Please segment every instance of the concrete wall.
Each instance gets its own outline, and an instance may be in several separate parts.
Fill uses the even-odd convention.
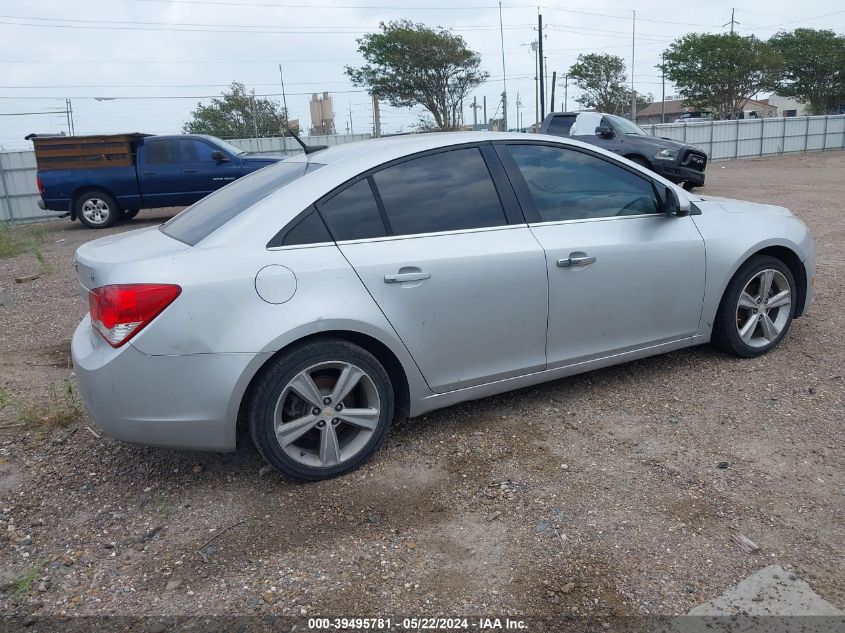
[[[640,126],[652,136],[666,137],[692,144],[707,152],[711,160],[727,159],[829,149],[845,149],[845,114],[807,117],[716,121],[681,124],[657,124]]]

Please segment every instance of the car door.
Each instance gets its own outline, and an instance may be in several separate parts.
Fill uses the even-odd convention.
[[[546,251],[549,282],[548,367],[552,368],[691,337],[698,331],[704,293],[705,271],[704,242],[691,218],[664,214],[652,179],[636,170],[580,148],[522,142],[497,146],[517,191],[531,230]]]
[[[543,369],[545,365],[545,338],[547,311],[547,284],[544,252],[522,219],[512,189],[495,185],[490,168],[504,181],[505,175],[490,145],[485,146],[490,165],[477,145],[428,153],[390,164],[357,180],[317,206],[338,245],[415,360],[433,392],[443,392]]]
[[[138,166],[138,175],[143,204],[155,207],[159,207],[184,204],[182,195],[183,189],[182,175],[178,157],[178,148],[175,138],[152,138],[144,140],[143,163]]]
[[[203,140],[189,137],[179,139],[180,159],[180,164],[186,203],[190,204],[238,178],[240,169],[239,163],[226,156],[224,160],[219,161],[211,155],[220,149]]]

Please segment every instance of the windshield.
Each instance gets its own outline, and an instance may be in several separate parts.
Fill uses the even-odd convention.
[[[193,246],[241,213],[258,202],[306,174],[324,165],[315,163],[281,161],[251,173],[207,196],[178,214],[163,225],[160,230],[168,236]]]
[[[226,151],[228,153],[234,155],[239,155],[247,153],[246,151],[218,138],[209,136],[205,137],[215,145]]]
[[[614,127],[623,134],[646,135],[648,134],[634,123],[621,117],[613,115],[605,115],[605,118],[611,121]]]

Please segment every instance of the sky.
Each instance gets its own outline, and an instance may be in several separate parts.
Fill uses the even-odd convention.
[[[557,70],[555,109],[576,109],[577,91],[570,84],[566,101],[562,76],[580,53],[609,53],[623,57],[630,73],[634,30],[634,89],[661,98],[660,54],[673,40],[689,32],[724,32],[730,30],[731,11],[735,6],[736,31],[767,38],[779,31],[802,27],[828,28],[845,33],[845,10],[840,0],[815,0],[811,3],[777,0],[737,6],[722,0],[708,2],[576,0],[566,4],[545,0],[540,6],[518,0],[502,0],[503,48],[497,0],[46,0],[0,0],[0,150],[13,151],[32,147],[23,137],[30,132],[55,133],[68,130],[64,100],[71,99],[76,134],[139,132],[163,134],[180,132],[198,102],[206,103],[236,80],[257,93],[281,101],[280,64],[291,118],[299,118],[304,129],[309,125],[308,99],[312,92],[333,94],[337,133],[372,131],[372,105],[366,91],[350,84],[343,67],[360,63],[356,39],[377,29],[381,21],[405,19],[451,29],[482,55],[482,66],[491,77],[465,102],[464,122],[473,122],[472,96],[481,104],[486,95],[488,118],[498,117],[504,78],[509,98],[509,126],[517,126],[517,95],[524,126],[535,121],[535,56],[529,44],[537,39],[537,17],[542,14],[545,28],[544,51],[549,77]],[[381,119],[383,133],[411,131],[422,110],[393,108],[382,102]],[[666,95],[675,94],[674,87],[666,83]]]

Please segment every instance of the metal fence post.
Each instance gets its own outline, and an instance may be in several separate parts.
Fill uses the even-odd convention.
[[[715,122],[712,118],[710,121],[709,135],[709,139],[710,159],[712,160],[714,156],[714,124]]]
[[[735,150],[734,159],[738,158],[738,152],[739,130],[739,120],[735,119],[733,122],[735,127]]]
[[[829,115],[825,115],[824,129],[823,134],[823,144],[822,151],[826,150],[826,146],[827,134],[828,127]]]
[[[765,129],[765,124],[766,118],[761,119],[760,143],[759,156],[763,157],[764,141],[765,137],[764,133]]]
[[[805,154],[808,150],[809,127],[810,123],[810,118],[808,114],[806,117],[805,131],[804,140],[804,150]]]
[[[782,117],[782,139],[780,152],[781,154],[785,153],[785,145],[786,133],[787,121],[788,121],[787,117]]]
[[[11,222],[14,220],[14,216],[12,208],[10,192],[3,167],[2,160],[2,156],[0,156],[0,185],[2,185],[3,193],[2,197],[6,206],[8,217],[8,221]]]

